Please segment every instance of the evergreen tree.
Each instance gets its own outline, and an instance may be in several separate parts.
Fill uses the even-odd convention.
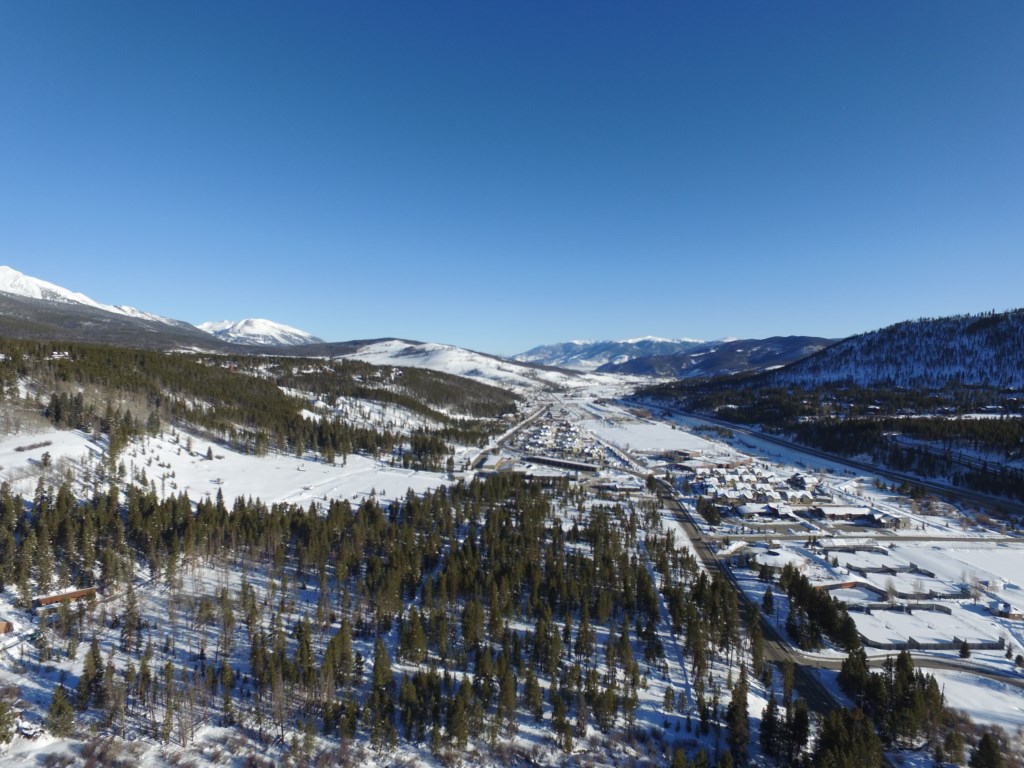
[[[135,592],[131,580],[127,585],[126,606],[122,620],[120,636],[122,650],[129,653],[137,646],[141,629],[141,617]]]
[[[756,611],[752,611],[750,625],[748,633],[750,643],[752,662],[752,673],[757,677],[761,677],[764,660],[764,642],[760,619]]]
[[[781,725],[779,717],[778,706],[774,694],[769,691],[769,699],[762,716],[759,739],[762,751],[766,755],[773,758],[778,758],[780,750]]]
[[[394,683],[389,656],[382,637],[378,637],[375,644],[372,683],[366,706],[370,732],[370,744],[378,751],[383,751],[393,746],[397,736],[394,721],[395,702],[394,697]]]
[[[419,613],[416,607],[412,607],[402,627],[398,650],[399,656],[413,663],[420,663],[425,660],[427,653],[427,639]]]
[[[830,712],[823,721],[812,763],[817,768],[880,768],[883,763],[883,752],[881,742],[873,726],[860,709],[835,709]]]
[[[75,700],[77,708],[84,711],[93,703],[100,704],[103,694],[103,662],[96,636],[93,636],[83,662],[83,670],[78,682]]]
[[[969,764],[971,768],[1003,768],[1005,763],[1001,745],[992,732],[986,731],[979,740],[977,745],[971,754]]]
[[[964,763],[965,749],[965,745],[963,737],[958,731],[950,730],[946,735],[943,741],[943,748],[945,759],[958,764]]]
[[[499,679],[498,708],[497,712],[504,734],[509,737],[517,731],[517,685],[515,677],[510,667],[506,666]]]
[[[7,701],[0,699],[0,744],[5,744],[10,743],[13,738],[15,730],[15,713],[13,708]]]
[[[468,741],[469,733],[470,703],[472,695],[470,684],[464,680],[460,685],[449,712],[447,726],[449,736],[456,748],[460,750],[464,749]]]
[[[60,683],[54,693],[45,720],[45,724],[50,733],[59,738],[65,738],[71,735],[75,727],[74,710],[69,701],[63,683]]]
[[[726,718],[729,731],[728,736],[728,741],[734,765],[744,765],[747,760],[747,749],[749,741],[749,722],[747,705],[748,689],[748,680],[745,666],[741,666],[739,678],[733,690]]]
[[[543,694],[537,679],[531,667],[527,667],[524,685],[524,697],[527,708],[533,716],[536,721],[540,722],[543,716]]]

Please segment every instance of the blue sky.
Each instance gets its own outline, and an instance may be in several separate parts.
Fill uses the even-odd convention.
[[[398,336],[511,354],[538,344],[581,338],[849,335],[905,319],[1022,306],[1024,292],[1024,2],[693,3],[557,2],[5,2],[0,2],[0,262],[108,303],[126,304],[192,322],[265,316],[334,340]]]

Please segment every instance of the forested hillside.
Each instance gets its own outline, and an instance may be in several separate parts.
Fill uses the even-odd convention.
[[[351,361],[200,354],[171,354],[101,345],[4,341],[0,343],[0,377],[6,397],[17,397],[22,386],[41,404],[46,416],[56,425],[110,435],[115,455],[131,436],[155,431],[161,421],[199,431],[241,451],[264,455],[269,450],[301,454],[309,450],[329,459],[360,451],[376,456],[407,446],[416,466],[439,468],[453,441],[476,445],[502,426],[502,417],[516,413],[517,396],[487,385],[432,371],[377,366]],[[422,417],[422,425],[411,435],[389,428],[372,428],[337,417],[332,406],[341,398],[393,405]],[[313,401],[322,404],[318,413],[311,411]]]
[[[766,374],[764,381],[770,385],[811,387],[826,383],[839,383],[871,387],[885,386],[920,390],[941,389],[951,386],[1024,389],[1024,308],[1010,311],[903,322],[880,330],[851,337],[784,369]]]
[[[645,389],[640,396],[733,423],[755,426],[839,455],[867,457],[881,465],[927,478],[934,478],[994,495],[1024,499],[1024,336],[1024,309],[1008,312],[907,322],[851,338],[785,368],[759,374],[700,382],[681,382]]]

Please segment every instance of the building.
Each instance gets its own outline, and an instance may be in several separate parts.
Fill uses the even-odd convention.
[[[89,588],[73,590],[34,598],[32,602],[33,609],[37,609],[47,606],[63,602],[74,601],[85,599],[93,599],[96,595],[96,590],[93,586]]]

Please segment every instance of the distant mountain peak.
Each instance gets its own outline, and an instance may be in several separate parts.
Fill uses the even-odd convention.
[[[198,328],[225,341],[238,344],[269,346],[291,346],[322,343],[321,339],[303,330],[269,320],[257,318],[250,318],[236,321],[227,320],[215,322],[207,322],[197,325]]]
[[[649,336],[632,339],[597,341],[575,341],[539,346],[510,358],[518,362],[525,362],[584,371],[594,371],[607,364],[628,362],[635,359],[658,355],[667,355],[683,352],[705,343],[694,339],[668,339]]]

